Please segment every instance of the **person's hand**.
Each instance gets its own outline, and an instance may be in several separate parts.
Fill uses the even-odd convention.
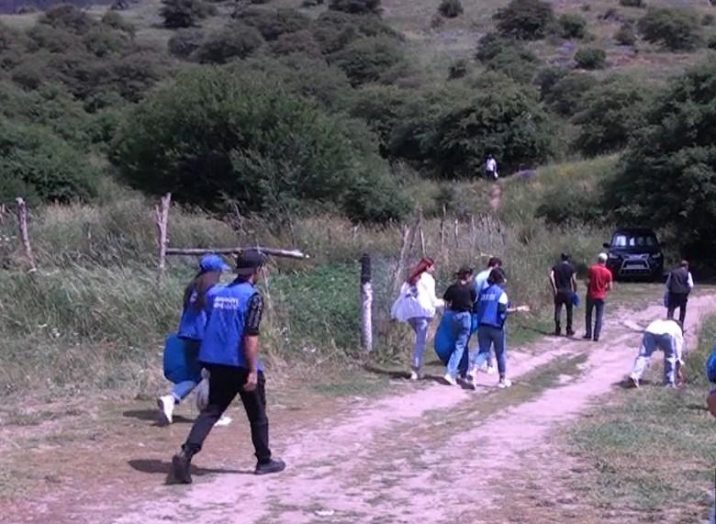
[[[528,312],[531,310],[529,305],[520,305],[522,306],[517,306],[515,309],[516,312]]]
[[[244,391],[250,392],[254,391],[257,387],[258,383],[258,371],[253,371],[248,374],[244,387]]]

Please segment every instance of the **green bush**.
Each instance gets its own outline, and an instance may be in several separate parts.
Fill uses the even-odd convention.
[[[544,100],[550,109],[563,116],[569,116],[573,115],[584,108],[584,98],[588,91],[598,84],[596,80],[591,74],[572,72],[565,76],[560,80],[554,84],[552,88],[544,95]]]
[[[658,44],[671,51],[690,51],[695,49],[703,43],[699,18],[695,11],[684,8],[656,8],[648,10],[646,15],[638,21],[638,28],[644,39],[648,42]]]
[[[578,67],[584,69],[591,70],[604,68],[606,64],[606,53],[603,49],[597,48],[584,48],[579,50],[574,54],[574,59]]]
[[[640,82],[627,78],[615,78],[601,85],[594,87],[585,94],[583,101],[586,108],[575,116],[574,122],[580,126],[579,132],[574,144],[578,150],[587,155],[596,155],[616,151],[626,147],[629,137],[634,129],[641,128],[644,124],[644,117],[651,101],[651,91]]]
[[[164,26],[171,29],[192,27],[198,25],[199,21],[204,19],[215,12],[215,8],[203,0],[162,0],[162,6],[160,9],[160,16],[162,17]]]
[[[635,45],[637,40],[637,36],[634,27],[633,23],[625,22],[621,26],[614,36],[615,41],[620,45],[631,46]]]
[[[596,225],[604,222],[604,215],[601,206],[601,194],[597,191],[590,191],[585,188],[572,187],[570,191],[566,191],[561,187],[555,187],[550,189],[543,195],[535,213],[535,217],[544,219],[546,223],[551,225],[566,226],[580,224]]]
[[[82,153],[41,126],[16,124],[0,119],[0,200],[7,201],[23,195],[31,204],[40,200],[66,202],[77,200],[88,200],[96,195],[98,180],[98,173],[89,163]]]
[[[539,59],[519,42],[494,33],[488,33],[479,40],[476,58],[486,66],[489,70],[499,72],[521,83],[529,83],[534,76],[539,64]]]
[[[354,121],[319,110],[314,104],[292,95],[274,81],[267,81],[259,75],[249,76],[223,69],[206,69],[180,75],[175,83],[156,92],[139,105],[119,132],[110,158],[125,179],[136,187],[157,195],[171,190],[178,200],[211,209],[223,209],[226,200],[236,202],[243,212],[257,212],[280,219],[302,212],[338,209],[358,220],[397,219],[396,211],[403,199],[374,148],[371,135]],[[385,192],[383,199],[391,207],[382,211],[374,207],[362,209],[355,202],[370,187],[382,187]]]
[[[708,40],[707,42],[707,46],[709,49],[713,49],[716,50],[716,35],[712,35]]]
[[[205,37],[202,30],[194,28],[183,28],[177,30],[168,41],[168,49],[170,54],[176,57],[185,59],[190,57],[201,45],[203,42]]]
[[[538,0],[511,0],[507,6],[498,10],[494,17],[497,23],[497,28],[502,34],[523,40],[534,40],[543,38],[554,23],[554,15],[551,4]]]
[[[320,15],[312,27],[314,36],[319,43],[324,54],[332,54],[339,51],[355,40],[364,37],[385,37],[400,41],[400,35],[377,16],[373,14],[355,15],[329,10]]]
[[[462,4],[460,0],[442,0],[438,8],[438,12],[443,16],[447,18],[455,18],[459,16],[463,13],[463,8]]]
[[[102,25],[121,31],[132,37],[134,37],[136,30],[135,26],[116,11],[108,10],[103,16],[101,20]]]
[[[105,28],[97,27],[89,31],[83,38],[83,43],[87,51],[99,58],[104,58],[112,54],[117,54],[123,51],[127,47],[127,43],[130,37],[123,33],[118,31],[112,32],[107,31]]]
[[[248,26],[255,27],[267,41],[273,41],[283,34],[310,29],[311,22],[310,18],[296,10],[292,9],[284,9],[272,10],[260,8],[252,8],[237,13],[235,17]]]
[[[379,81],[383,75],[403,61],[404,55],[402,50],[395,40],[384,37],[370,37],[355,40],[349,44],[345,48],[330,56],[330,62],[344,71],[353,86]]]
[[[48,25],[57,29],[61,29],[74,34],[81,35],[87,33],[95,24],[94,20],[85,12],[69,4],[62,4],[48,10],[39,18],[38,23]]]
[[[351,116],[365,120],[371,129],[380,139],[380,148],[383,155],[388,157],[393,133],[403,118],[405,106],[410,103],[416,103],[416,93],[393,86],[377,85],[365,85],[356,90],[352,97],[350,109]]]
[[[344,12],[354,14],[366,14],[370,13],[375,14],[379,14],[381,9],[381,4],[380,0],[331,0],[329,4],[329,9],[331,10]]]
[[[559,17],[558,22],[560,29],[560,33],[563,38],[572,39],[583,39],[586,35],[586,30],[587,22],[582,16],[575,14],[563,14]]]
[[[196,58],[202,63],[223,64],[235,58],[243,59],[250,55],[262,45],[264,40],[258,30],[242,23],[234,23],[229,25],[217,33],[208,35],[204,40],[195,53]]]
[[[538,71],[534,80],[534,84],[538,87],[540,94],[540,99],[544,100],[548,94],[558,82],[568,74],[568,70],[560,67],[547,67]]]
[[[713,25],[716,21],[716,15],[712,14],[713,13],[709,13],[702,16],[701,22],[703,26],[709,26]]]
[[[274,54],[280,56],[294,54],[300,54],[314,58],[321,57],[322,53],[320,46],[311,32],[307,30],[282,34],[276,41],[271,44],[271,49]]]
[[[708,59],[671,82],[647,114],[644,125],[633,133],[631,145],[623,157],[620,170],[611,187],[607,200],[616,218],[621,220],[642,221],[656,228],[664,227],[674,232],[674,246],[682,248],[686,256],[713,252],[716,233],[716,116],[714,108],[716,97],[716,63]]]
[[[627,7],[640,8],[646,8],[646,4],[645,0],[620,0],[619,2],[621,6]]]

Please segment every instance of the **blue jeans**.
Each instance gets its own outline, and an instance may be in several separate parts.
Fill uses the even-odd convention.
[[[428,317],[417,317],[415,318],[410,318],[408,322],[415,332],[416,336],[416,339],[411,362],[411,366],[413,370],[418,371],[422,369],[428,333],[428,329],[431,319]]]
[[[675,385],[675,377],[677,356],[674,341],[670,335],[657,335],[646,332],[643,337],[639,354],[635,362],[631,377],[639,380],[647,367],[653,353],[660,348],[664,353],[664,384],[671,385]]]
[[[172,390],[172,395],[175,399],[175,403],[179,403],[191,393],[195,389],[198,384],[197,382],[191,380],[188,380],[175,384]]]
[[[604,299],[594,299],[587,297],[586,300],[586,311],[585,315],[586,337],[591,339],[593,334],[594,340],[598,340],[600,336],[602,327],[605,302]],[[592,329],[592,316],[593,310],[595,310],[596,315],[593,332]]]
[[[467,374],[467,366],[466,351],[471,329],[471,312],[456,312],[453,317],[451,326],[453,337],[455,341],[455,348],[451,355],[447,364],[447,373],[455,379],[458,375],[458,371],[462,375]]]
[[[494,349],[497,361],[497,365],[500,378],[504,378],[506,373],[506,338],[504,329],[500,329],[492,326],[482,325],[478,331],[478,338],[479,350],[473,361],[473,366],[481,366],[489,360],[491,349]]]

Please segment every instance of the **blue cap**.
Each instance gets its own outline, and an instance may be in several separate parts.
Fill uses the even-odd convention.
[[[226,271],[231,269],[230,266],[225,263],[221,257],[215,254],[207,254],[202,257],[199,265],[201,272],[207,272],[214,271],[221,272]]]

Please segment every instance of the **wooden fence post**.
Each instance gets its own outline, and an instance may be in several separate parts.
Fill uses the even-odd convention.
[[[171,193],[168,193],[161,198],[160,205],[155,206],[155,222],[157,229],[158,255],[158,282],[161,282],[166,266],[166,253],[168,241],[168,223],[169,211],[171,203]]]
[[[24,250],[25,255],[30,264],[30,271],[34,273],[37,269],[31,246],[28,229],[28,216],[26,203],[23,198],[17,196],[16,201],[17,205],[16,210],[20,237]]]
[[[373,348],[372,329],[372,304],[373,294],[371,280],[371,260],[369,254],[363,254],[360,259],[361,267],[360,284],[361,306],[361,344],[362,350],[366,353],[371,352]]]

